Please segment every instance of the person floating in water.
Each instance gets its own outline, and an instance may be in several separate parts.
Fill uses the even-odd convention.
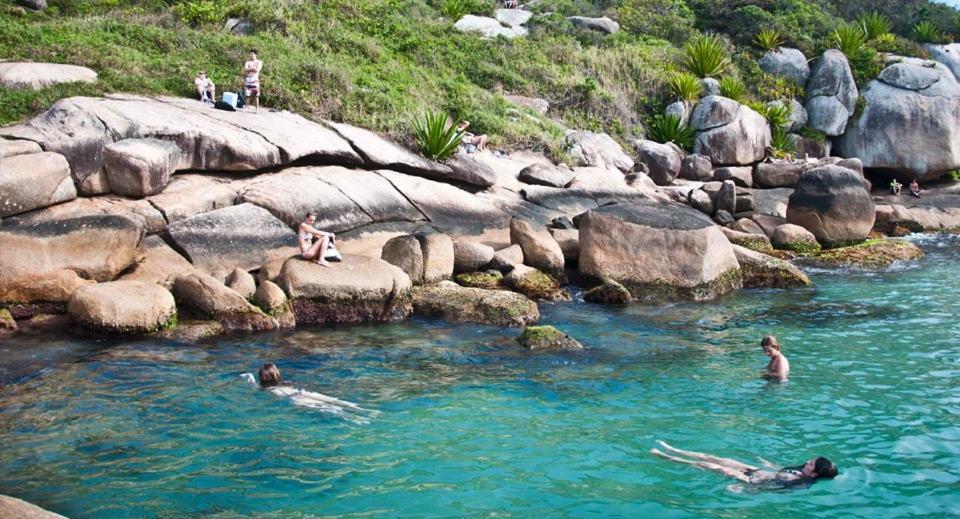
[[[278,396],[288,397],[294,405],[315,409],[338,416],[357,423],[368,423],[370,417],[378,415],[379,411],[366,409],[350,402],[321,394],[292,387],[288,382],[284,381],[277,366],[272,363],[267,363],[260,368],[256,380],[250,372],[240,375],[250,382]]]
[[[802,465],[792,467],[778,468],[765,461],[766,470],[731,459],[719,457],[707,454],[677,449],[662,441],[657,441],[658,445],[670,454],[653,447],[650,452],[657,456],[668,460],[718,472],[747,484],[770,488],[784,488],[811,484],[819,479],[832,479],[838,475],[838,470],[835,464],[825,457],[812,458]]]
[[[775,336],[765,336],[761,342],[761,346],[765,355],[771,358],[762,377],[772,380],[783,381],[787,380],[790,369],[789,360],[781,353],[781,348]]]

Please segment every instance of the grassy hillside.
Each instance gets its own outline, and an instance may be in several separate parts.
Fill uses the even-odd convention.
[[[836,27],[866,11],[871,4],[887,13],[897,31],[908,37],[917,21],[934,20],[941,39],[949,39],[956,30],[956,10],[924,1],[766,0],[541,0],[530,8],[543,14],[530,23],[531,35],[517,40],[485,40],[456,32],[451,24],[464,13],[491,14],[494,6],[491,0],[51,0],[47,12],[31,13],[0,0],[0,55],[9,59],[62,62],[86,65],[100,72],[99,84],[60,86],[37,92],[0,90],[0,125],[22,119],[64,96],[118,91],[190,95],[196,70],[205,68],[221,90],[240,88],[240,67],[249,48],[257,48],[264,62],[262,102],[266,105],[365,126],[408,141],[411,117],[426,110],[443,110],[456,117],[471,120],[475,129],[492,135],[494,145],[541,149],[560,157],[564,126],[606,131],[621,139],[643,134],[644,123],[673,99],[665,83],[679,67],[683,43],[698,32],[721,32],[734,62],[726,75],[743,80],[747,87],[746,98],[762,101],[791,94],[760,72],[755,62],[761,51],[750,44],[760,28],[780,29],[786,44],[800,47],[811,56],[831,45],[829,35]],[[566,15],[609,15],[622,23],[624,30],[611,37],[576,29],[564,19]],[[547,98],[554,107],[547,118],[519,112],[502,99],[504,92]],[[258,30],[253,36],[234,36],[221,29],[228,15],[250,18]],[[922,54],[917,46],[900,37],[889,50]]]

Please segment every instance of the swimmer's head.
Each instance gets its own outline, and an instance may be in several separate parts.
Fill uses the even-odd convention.
[[[817,457],[806,462],[801,471],[806,476],[815,479],[822,479],[820,478],[832,479],[838,475],[838,470],[835,464],[830,460],[824,457]]]
[[[764,336],[761,342],[761,346],[765,353],[767,353],[770,351],[780,351],[780,346],[775,336]]]
[[[270,387],[279,386],[282,381],[279,370],[275,364],[268,363],[261,368],[258,373],[259,382],[261,387]]]

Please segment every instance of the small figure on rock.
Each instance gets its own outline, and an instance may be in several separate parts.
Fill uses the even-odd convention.
[[[199,100],[205,103],[214,103],[216,99],[216,88],[214,83],[207,76],[205,70],[200,70],[197,77],[195,78],[194,82]]]
[[[316,220],[316,213],[310,212],[307,213],[304,221],[299,226],[298,239],[302,258],[306,260],[311,260],[322,266],[326,267],[330,265],[325,258],[328,247],[335,239],[335,234],[315,229],[313,226]],[[314,237],[320,238],[314,242]]]
[[[245,79],[244,86],[247,107],[244,111],[249,111],[249,105],[252,99],[255,109],[255,113],[259,112],[260,81],[259,74],[264,63],[258,59],[256,49],[249,50],[249,59],[245,62],[243,70]]]
[[[915,177],[911,182],[910,186],[910,190],[911,194],[915,197],[920,198],[921,194],[921,189],[919,183]]]
[[[463,133],[462,141],[468,153],[472,153],[476,151],[482,151],[486,150],[486,145],[488,138],[487,134],[476,135],[466,131],[470,125],[470,121],[463,121],[457,126],[458,131]]]
[[[901,194],[902,184],[900,183],[894,178],[891,182],[890,185],[890,190],[893,195],[898,196]]]
[[[770,359],[763,377],[771,380],[784,381],[788,378],[790,367],[788,359],[782,354],[780,346],[775,336],[765,336],[761,342],[761,346],[765,355],[767,355]]]

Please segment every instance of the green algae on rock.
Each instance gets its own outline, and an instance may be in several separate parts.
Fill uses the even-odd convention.
[[[535,351],[554,350],[583,350],[583,345],[563,332],[552,326],[545,325],[543,326],[527,326],[517,340],[522,346],[529,350]]]
[[[536,303],[520,294],[504,290],[489,290],[481,288],[462,287],[452,282],[442,282],[437,285],[416,288],[413,292],[413,309],[416,314],[427,316],[435,316],[451,322],[469,322],[502,326],[521,326],[537,322],[540,316]]]
[[[924,255],[923,251],[916,245],[908,241],[900,239],[879,239],[877,240],[868,240],[862,243],[845,247],[827,250],[804,257],[804,262],[814,265],[828,267],[849,266],[867,269],[880,269],[888,267],[897,261],[907,261],[919,259]]]

